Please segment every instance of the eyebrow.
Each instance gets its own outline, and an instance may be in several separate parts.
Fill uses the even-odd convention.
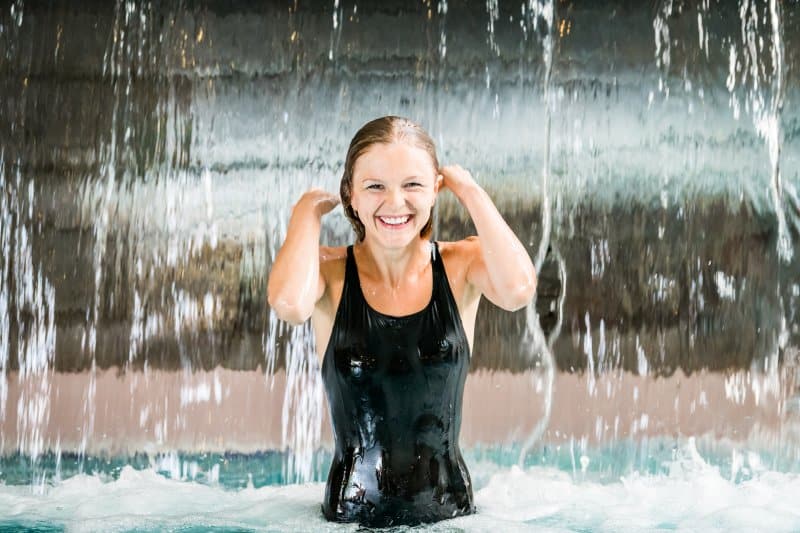
[[[377,177],[367,177],[362,179],[362,181],[383,181],[383,178]],[[406,177],[401,180],[404,181],[412,179],[423,179],[423,176],[416,175],[412,175]]]

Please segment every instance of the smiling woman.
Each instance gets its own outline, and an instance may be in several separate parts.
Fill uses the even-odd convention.
[[[488,197],[467,171],[457,166],[439,167],[433,141],[421,127],[406,118],[388,116],[367,123],[350,143],[340,188],[343,207],[356,232],[357,244],[345,247],[319,246],[321,217],[335,207],[339,199],[318,189],[305,193],[294,207],[285,241],[276,258],[269,278],[268,301],[279,317],[297,324],[312,318],[335,437],[335,450],[322,509],[326,519],[375,526],[431,522],[474,512],[472,485],[458,445],[463,389],[469,365],[476,313],[481,294],[503,309],[515,310],[532,301],[536,284],[535,270],[527,253]],[[431,242],[433,208],[441,188],[449,188],[468,211],[479,234],[456,242]]]
[[[438,173],[439,165],[433,141],[423,129],[411,121],[397,117],[385,117],[368,123],[362,127],[352,141],[346,157],[345,168],[341,183],[340,192],[346,215],[353,226],[359,242],[365,239],[365,226],[358,214],[357,207],[353,207],[353,197],[358,195],[359,190],[370,190],[376,192],[375,201],[386,202],[387,185],[392,185],[390,179],[400,178],[400,186],[410,192],[412,198],[423,199],[430,202],[430,212],[426,222],[420,232],[421,237],[428,238],[432,230],[433,201],[441,183]],[[384,208],[383,216],[391,216],[392,204]],[[359,178],[354,191],[354,178],[357,174]],[[398,196],[387,199],[401,201]]]

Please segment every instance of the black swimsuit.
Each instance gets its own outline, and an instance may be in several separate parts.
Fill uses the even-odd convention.
[[[322,509],[327,520],[382,526],[431,522],[475,512],[471,482],[458,445],[463,388],[467,374],[470,356],[469,346],[436,243],[431,244],[433,284],[431,300],[423,310],[402,318],[382,314],[369,307],[362,293],[352,247],[348,247],[344,287],[321,370],[327,393],[335,439],[335,450]]]

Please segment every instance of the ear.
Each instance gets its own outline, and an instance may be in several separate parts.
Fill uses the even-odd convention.
[[[434,186],[434,193],[438,193],[441,187],[443,182],[443,178],[442,174],[438,173],[437,173]]]

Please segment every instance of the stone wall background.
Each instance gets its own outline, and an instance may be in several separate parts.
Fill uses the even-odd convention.
[[[53,341],[50,366],[60,373],[103,368],[271,369],[285,366],[285,356],[304,336],[271,318],[265,296],[266,275],[283,235],[290,207],[304,189],[318,185],[336,191],[346,146],[357,127],[376,115],[403,114],[421,121],[436,138],[442,162],[458,162],[475,173],[535,258],[543,258],[535,317],[561,372],[598,372],[613,368],[646,374],[762,368],[792,360],[798,344],[798,258],[779,256],[779,238],[798,241],[798,93],[800,9],[796,1],[780,2],[781,65],[774,65],[768,4],[756,2],[752,33],[764,41],[757,56],[747,56],[748,35],[737,6],[725,4],[610,2],[555,1],[553,24],[517,3],[500,2],[495,13],[481,2],[240,2],[149,3],[133,2],[16,2],[0,10],[0,169],[4,208],[3,273],[5,373],[30,366],[32,346]],[[473,368],[519,371],[540,366],[545,356],[531,311],[507,314],[483,303],[476,333]],[[759,100],[776,109],[781,195],[777,209],[771,193],[775,166],[753,110]],[[464,211],[447,198],[437,213],[436,239],[457,239],[473,231]],[[352,237],[339,210],[326,220],[325,241],[344,244]],[[747,78],[752,63],[759,75]]]

